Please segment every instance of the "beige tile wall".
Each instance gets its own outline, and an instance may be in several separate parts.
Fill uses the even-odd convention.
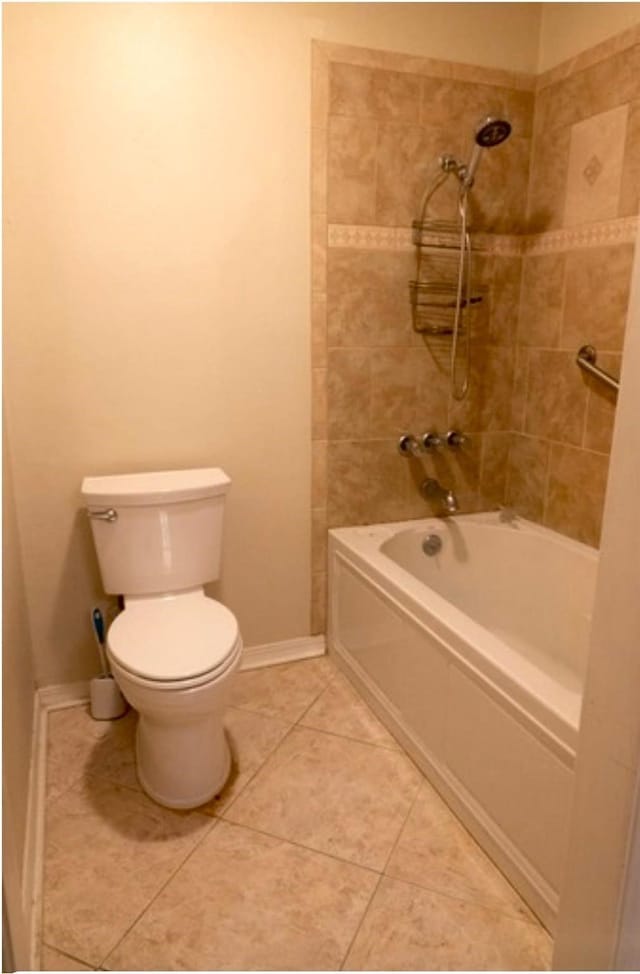
[[[314,442],[313,447],[313,632],[324,630],[327,527],[419,517],[433,512],[418,491],[427,474],[456,489],[463,511],[485,509],[504,503],[564,533],[597,545],[614,411],[613,395],[575,367],[575,351],[587,341],[598,347],[598,363],[615,374],[619,369],[633,245],[628,231],[617,233],[618,223],[637,213],[640,182],[640,72],[635,34],[627,48],[603,48],[602,60],[578,59],[576,72],[554,70],[537,80],[519,75],[322,44],[315,44],[312,145]],[[412,330],[407,288],[415,260],[406,233],[443,150],[466,159],[474,125],[485,111],[503,111],[515,126],[509,142],[484,156],[472,198],[474,226],[487,232],[487,251],[476,266],[489,295],[474,325],[470,391],[463,403],[450,401],[447,376],[450,341],[419,336]],[[400,433],[461,427],[470,438],[460,454],[442,450],[431,457],[403,461],[395,450]],[[438,194],[437,216],[450,216],[457,190],[453,181]],[[327,230],[341,227],[340,246],[327,246]]]
[[[634,245],[625,238],[606,245],[571,248],[571,233],[559,234],[554,253],[524,255],[517,342],[518,372],[514,388],[512,419],[513,436],[506,481],[506,502],[529,517],[591,545],[598,545],[615,409],[615,395],[600,382],[575,368],[576,351],[587,342],[598,349],[598,365],[619,376]],[[592,63],[585,57],[571,73],[553,71],[538,80],[529,193],[528,226],[530,231],[574,230],[586,240],[590,227],[606,220],[612,232],[626,218],[637,215],[640,190],[640,49],[635,33],[627,35],[631,44]]]
[[[314,413],[313,474],[313,631],[323,631],[326,578],[326,531],[331,526],[419,517],[434,511],[418,492],[422,480],[429,475],[456,489],[463,511],[494,505],[504,495],[506,432],[509,428],[521,258],[490,254],[478,261],[477,272],[491,295],[474,326],[470,394],[462,405],[449,401],[448,362],[451,340],[426,339],[412,330],[407,283],[414,274],[414,255],[410,246],[380,248],[381,228],[408,228],[415,217],[423,190],[437,172],[437,158],[445,151],[466,159],[477,117],[489,110],[507,113],[514,123],[514,135],[498,153],[489,153],[482,162],[482,190],[474,194],[473,223],[495,233],[511,232],[524,222],[533,113],[532,78],[453,64],[320,44],[314,47],[313,155],[312,208],[314,225],[313,324]],[[402,460],[396,449],[402,432],[446,431],[451,425],[463,427],[470,440],[458,454],[444,451],[420,460]],[[326,247],[327,226],[375,227],[377,237],[358,246]],[[451,216],[458,193],[452,181],[438,197],[437,216]]]

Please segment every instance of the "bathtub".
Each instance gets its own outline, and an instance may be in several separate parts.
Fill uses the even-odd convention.
[[[372,707],[548,928],[553,929],[567,848],[577,740],[597,565],[597,551],[525,520],[489,513],[330,530],[329,535],[329,650]],[[439,552],[426,555],[422,544],[428,536]]]

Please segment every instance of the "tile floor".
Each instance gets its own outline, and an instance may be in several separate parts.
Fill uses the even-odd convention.
[[[548,969],[552,953],[550,937],[327,657],[241,673],[226,723],[235,761],[233,776],[220,798],[192,812],[174,812],[156,805],[139,790],[133,762],[134,713],[109,724],[92,721],[85,706],[50,712],[42,963],[44,970],[323,970]]]

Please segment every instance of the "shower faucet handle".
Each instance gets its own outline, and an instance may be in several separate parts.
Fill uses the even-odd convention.
[[[400,438],[397,445],[399,453],[404,457],[417,456],[419,455],[422,449],[418,440],[411,434],[405,433]]]
[[[420,437],[420,441],[423,447],[427,451],[440,446],[443,444],[443,439],[438,433],[434,431],[426,432]]]
[[[469,439],[466,435],[459,431],[452,429],[446,435],[446,442],[449,447],[453,449],[458,449]]]

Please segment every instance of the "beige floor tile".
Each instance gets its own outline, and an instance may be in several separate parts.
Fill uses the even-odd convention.
[[[398,752],[307,729],[295,728],[278,747],[242,794],[224,814],[225,818],[374,869],[383,868],[405,820],[422,778],[408,759]]]
[[[547,934],[537,925],[512,918],[477,905],[399,881],[383,878],[378,888],[347,958],[345,970],[548,970],[551,959],[551,941]]]
[[[134,744],[137,715],[130,709],[125,716],[113,721],[98,721],[91,719],[88,705],[49,712],[47,730],[48,747],[47,770],[47,799],[55,799],[86,774],[98,775],[127,787],[138,788],[135,767]]]
[[[42,946],[40,971],[90,971],[94,969],[90,966],[82,963],[82,962],[46,945]]]
[[[43,968],[51,970],[118,969],[337,969],[357,931],[347,962],[351,969],[540,969],[550,964],[551,942],[529,911],[329,660],[322,658],[240,674],[235,704],[224,718],[235,762],[234,774],[219,800],[190,813],[170,812],[147,799],[136,784],[134,751],[135,713],[115,722],[94,722],[84,706],[49,714],[48,796],[44,914]],[[387,872],[371,901],[381,868]]]
[[[96,966],[100,963],[208,830],[214,827],[210,818],[196,812],[174,812],[156,805],[140,793],[120,787],[103,779],[85,777],[50,806],[46,826],[43,933],[46,943]]]
[[[416,800],[385,870],[387,875],[436,891],[445,893],[469,900],[509,915],[534,922],[533,916],[523,901],[429,784],[425,782]]]
[[[292,725],[275,718],[233,708],[229,708],[224,718],[224,724],[231,750],[233,762],[231,774],[221,794],[216,798],[199,809],[207,814],[218,814],[234,800],[286,734]]]
[[[246,671],[239,674],[234,687],[232,702],[235,707],[278,718],[292,723],[298,720],[324,689],[335,674],[335,668],[326,656],[308,660]]]
[[[322,693],[301,720],[300,725],[362,741],[399,750],[397,743],[352,687],[347,678],[341,675],[337,676]]]
[[[105,963],[111,970],[334,970],[339,967],[368,903],[378,878],[374,873],[251,831],[221,822],[174,877]]]

